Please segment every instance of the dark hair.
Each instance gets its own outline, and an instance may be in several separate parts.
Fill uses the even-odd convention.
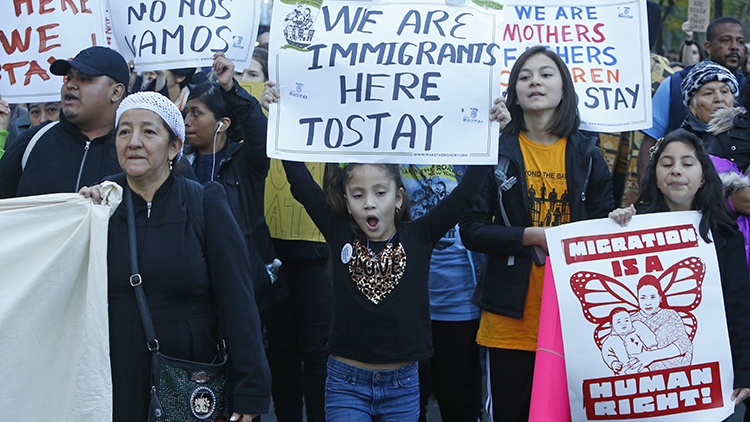
[[[263,45],[256,46],[253,52],[252,58],[256,60],[260,63],[263,74],[266,81],[270,80],[269,79],[268,68],[268,50],[269,49],[265,48],[266,44],[261,44]]]
[[[640,290],[640,289],[646,286],[650,286],[654,287],[661,298],[663,298],[663,293],[662,288],[658,279],[654,276],[650,274],[645,275],[638,281],[636,289],[636,295]]]
[[[644,204],[644,213],[661,211],[667,207],[663,194],[658,188],[656,180],[656,166],[666,146],[673,142],[681,142],[694,149],[696,157],[701,165],[703,174],[703,185],[698,189],[692,202],[692,209],[700,211],[701,219],[699,226],[700,235],[708,243],[712,242],[707,234],[710,229],[715,232],[718,228],[729,227],[736,227],[736,223],[731,214],[724,197],[722,183],[716,170],[709,156],[700,139],[694,134],[683,129],[678,129],[668,134],[657,143],[656,150],[648,166],[638,201]]]
[[[527,130],[522,109],[518,103],[516,88],[519,75],[523,66],[528,59],[538,54],[544,54],[556,63],[561,76],[563,92],[561,100],[555,111],[555,117],[547,131],[552,134],[562,137],[567,137],[577,132],[580,122],[577,106],[577,99],[571,75],[566,65],[558,55],[542,46],[535,46],[526,50],[518,59],[510,72],[506,104],[512,118],[502,133],[512,133]]]
[[[172,164],[173,168],[170,173],[169,177],[180,176],[184,176],[188,174],[188,166],[182,162],[175,162]],[[168,133],[168,145],[178,142],[179,138],[166,123],[162,118],[163,127],[165,127]],[[183,140],[183,148],[186,146]]]
[[[343,168],[337,163],[328,163],[325,169],[323,187],[326,197],[328,203],[336,214],[343,215],[349,215],[350,228],[357,233],[364,235],[348,211],[347,205],[345,197],[346,191],[346,186],[355,170],[364,165],[370,165],[382,168],[395,183],[397,189],[403,189],[403,199],[400,211],[395,213],[394,221],[397,227],[402,222],[411,221],[410,206],[410,201],[401,176],[400,170],[400,166],[396,164],[372,164],[350,163]]]
[[[699,58],[700,61],[704,61],[707,57],[707,54],[704,47],[698,43],[692,43],[698,48]],[[684,48],[686,45],[685,41],[683,39],[682,45],[681,43],[679,54],[679,58],[678,60],[681,66],[686,66],[684,63]]]
[[[661,8],[656,2],[649,0],[647,3],[647,16],[648,22],[649,44],[649,48],[653,49],[661,29]]]
[[[708,26],[706,32],[706,40],[713,44],[714,40],[719,35],[717,26],[727,24],[735,24],[743,27],[740,21],[732,17],[725,16],[716,19],[711,22]]]
[[[745,108],[750,110],[750,84],[745,83],[740,90],[739,96],[738,96],[737,100],[741,106]],[[746,58],[747,60],[747,55]]]
[[[748,59],[750,55],[746,53],[741,59],[739,68],[740,70],[747,79],[749,75],[750,75],[750,73],[745,70],[747,65]]]
[[[181,76],[185,77],[179,84],[180,89],[184,88],[190,83],[192,79],[195,74],[197,68],[182,68],[178,69],[169,69],[175,78]]]
[[[206,82],[192,88],[188,97],[188,101],[196,99],[202,102],[213,114],[215,120],[220,120],[226,117],[230,119],[232,123],[227,131],[228,138],[234,141],[240,141],[242,138],[242,133],[235,115],[222,96],[220,84],[216,83]]]
[[[630,314],[626,308],[622,307],[616,307],[612,309],[609,315],[610,322],[612,322],[613,317],[618,313],[623,312],[629,313],[627,314],[630,315]]]

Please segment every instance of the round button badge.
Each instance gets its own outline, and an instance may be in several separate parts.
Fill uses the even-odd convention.
[[[353,250],[352,246],[348,243],[343,246],[341,253],[341,260],[343,264],[348,264],[352,257],[353,251]]]

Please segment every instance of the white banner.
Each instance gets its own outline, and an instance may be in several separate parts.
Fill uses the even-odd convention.
[[[733,371],[718,264],[713,244],[706,244],[698,233],[700,214],[695,211],[637,215],[624,229],[610,219],[591,220],[548,229],[546,233],[557,290],[566,360],[568,387],[573,421],[622,420],[643,419],[680,422],[721,421],[732,413]]]
[[[612,132],[650,128],[652,115],[650,90],[651,80],[648,22],[645,0],[579,0],[570,5],[564,4],[559,0],[532,0],[519,5],[505,5],[505,24],[500,39],[504,49],[501,57],[503,70],[502,84],[506,86],[510,70],[517,59],[527,48],[537,45],[544,45],[557,53],[566,63],[572,75],[578,98],[582,129],[603,132]]]
[[[59,101],[62,77],[53,75],[49,71],[49,66],[54,60],[72,58],[81,50],[94,45],[106,45],[104,26],[105,19],[101,3],[97,0],[72,0],[58,1],[20,0],[7,0],[0,2],[0,14],[2,21],[0,32],[0,97],[11,103]]]
[[[36,415],[40,418],[66,422],[112,421],[112,387],[109,348],[107,290],[107,239],[109,217],[120,202],[122,189],[111,181],[102,184],[102,193],[110,205],[97,205],[78,194],[55,194],[0,200],[0,238],[0,360],[5,368],[0,393],[4,406],[0,406],[0,420],[8,421],[31,418],[23,415]]]
[[[127,61],[134,60],[136,71],[156,70],[208,66],[212,64],[211,57],[217,52],[222,52],[235,63],[237,69],[245,69],[251,60],[258,28],[261,6],[258,0],[148,0],[140,1],[106,0],[112,22],[113,36],[118,49]]]
[[[500,43],[501,5],[487,0],[480,1],[485,7],[469,2],[461,8],[443,2],[280,0],[274,6],[269,63],[270,74],[281,96],[279,103],[270,109],[268,157],[317,162],[376,162],[442,164],[495,164],[497,159],[498,125],[488,120],[492,100],[500,95],[499,67],[502,54]]]

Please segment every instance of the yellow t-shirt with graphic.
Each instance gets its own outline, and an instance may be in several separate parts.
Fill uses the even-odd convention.
[[[518,137],[524,160],[526,175],[527,198],[528,210],[534,227],[548,227],[570,222],[570,206],[566,175],[565,158],[566,138],[562,138],[551,145],[537,144],[522,133]],[[535,351],[537,346],[538,327],[545,267],[532,265],[529,281],[529,287],[525,301],[523,318],[519,319],[497,315],[486,311],[482,312],[477,339],[478,343],[487,347]]]

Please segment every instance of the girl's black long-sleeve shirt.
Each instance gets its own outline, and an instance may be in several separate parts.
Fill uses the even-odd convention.
[[[386,246],[377,260],[368,262],[368,257],[357,256],[363,251],[357,246],[366,244],[367,238],[352,231],[349,216],[335,214],[326,201],[324,193],[314,181],[303,163],[283,162],[293,196],[304,205],[309,215],[326,238],[331,250],[332,272],[334,287],[334,301],[333,320],[329,341],[331,354],[368,363],[381,364],[416,361],[429,358],[432,354],[428,288],[428,276],[432,250],[444,234],[457,224],[462,215],[473,206],[491,166],[469,167],[461,182],[444,201],[428,214],[413,221],[399,224],[395,235],[391,241],[393,254],[389,254]],[[392,287],[373,289],[361,281],[378,272],[395,283]]]

